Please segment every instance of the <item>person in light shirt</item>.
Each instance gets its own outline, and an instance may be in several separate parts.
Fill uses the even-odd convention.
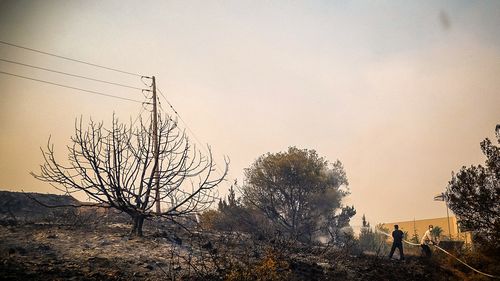
[[[421,246],[424,253],[427,257],[431,257],[432,252],[431,251],[429,245],[432,244],[432,245],[437,244],[439,243],[438,238],[434,236],[432,232],[433,228],[433,225],[429,225],[429,227],[427,231],[424,234],[421,240]]]

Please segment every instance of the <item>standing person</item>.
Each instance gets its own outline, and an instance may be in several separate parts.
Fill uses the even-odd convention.
[[[392,257],[396,248],[398,248],[400,256],[400,260],[404,260],[404,256],[403,249],[402,241],[404,236],[404,233],[400,230],[398,225],[394,225],[394,231],[392,232],[393,242],[390,253],[389,258],[392,259]]]
[[[431,244],[433,245],[438,243],[438,241],[436,237],[435,238],[432,232],[433,228],[433,225],[429,225],[429,227],[427,231],[424,234],[421,240],[421,246],[423,251],[426,256],[427,257],[431,257],[432,253],[429,246]]]

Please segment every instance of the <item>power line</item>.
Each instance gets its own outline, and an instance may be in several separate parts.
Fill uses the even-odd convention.
[[[202,142],[198,139],[196,135],[191,129],[180,115],[174,108],[172,104],[170,103],[162,92],[159,88],[157,88],[160,94],[165,100],[173,111],[179,118],[181,120],[188,130],[193,136],[198,143],[202,146]]]
[[[165,100],[168,104],[174,113],[177,115],[184,125],[188,130],[201,147],[205,150],[206,153],[209,153],[207,149],[198,138],[194,132],[188,125],[180,115],[162,92],[160,88],[157,87],[157,89],[160,94]],[[216,161],[214,159],[214,161],[217,166],[217,167],[215,171],[220,175],[218,176],[222,176],[222,175],[218,168],[219,168]]]
[[[118,99],[129,101],[144,104],[141,101],[133,99],[117,96],[100,92],[89,90],[84,89],[66,85],[44,80],[37,79],[30,77],[20,75],[2,71],[0,71],[0,74],[3,74],[25,79],[39,82],[53,85],[57,86],[71,89],[85,92],[93,94],[98,95],[115,98]]]
[[[146,110],[144,106],[144,104],[147,102],[144,102],[141,106],[141,108],[139,112],[137,117],[135,119],[131,125],[131,128],[134,127],[134,126],[139,119],[140,117],[141,119],[142,113]]]
[[[118,69],[100,65],[88,62],[81,60],[75,59],[68,57],[47,52],[36,49],[18,45],[0,40],[0,43],[3,44],[14,47],[31,51],[51,56],[67,60],[84,64],[108,70],[118,72],[125,74],[142,77],[143,75]]]
[[[52,69],[32,65],[6,59],[0,58],[0,61],[2,61],[10,63],[19,65],[33,68],[51,72],[69,76],[80,78],[93,81],[109,84],[138,90],[147,90],[140,88],[136,87],[122,84],[103,80],[93,78],[85,76],[69,73]]]

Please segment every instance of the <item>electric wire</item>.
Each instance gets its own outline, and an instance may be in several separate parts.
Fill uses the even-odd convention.
[[[201,142],[196,135],[191,129],[180,115],[175,109],[171,103],[169,102],[163,93],[160,88],[157,87],[157,89],[160,94],[165,100],[171,109],[179,118],[188,130],[199,144],[204,147]]]
[[[177,115],[184,125],[193,136],[200,146],[204,147],[201,142],[196,135],[191,129],[180,115],[175,109],[173,106],[167,99],[160,89],[160,88],[157,87],[157,89],[160,94],[165,100],[173,112]],[[206,151],[207,153],[209,152],[207,151]]]
[[[85,89],[66,85],[53,82],[34,78],[16,74],[11,73],[2,71],[0,71],[0,74],[3,74],[12,76],[25,79],[34,81],[48,84],[71,89],[89,93],[97,95],[109,97],[137,103],[141,103],[142,104],[144,102],[137,100],[118,96],[100,92]]]
[[[123,84],[98,79],[80,75],[70,73],[56,70],[48,68],[37,66],[19,62],[6,59],[0,58],[0,61],[2,61],[23,66],[42,70],[46,71],[60,74],[88,80],[93,81],[109,84],[137,90],[147,90],[141,88]]]
[[[144,78],[151,78],[148,76],[142,75],[140,74],[122,70],[93,63],[56,54],[32,48],[15,44],[0,40],[0,44],[2,44],[42,54],[79,63],[108,70],[140,77],[142,82]],[[150,104],[141,101],[117,96],[95,91],[88,90],[52,82],[15,74],[2,71],[0,71],[0,74],[4,74],[39,82],[81,91],[93,94],[115,98],[143,104]],[[45,68],[24,64],[3,59],[3,61],[40,69],[53,72],[85,79],[117,85],[119,86],[130,87],[144,91],[146,89],[135,88],[135,87],[112,82],[71,74]],[[170,107],[179,118],[200,145],[206,149],[196,135],[187,124],[162,93],[160,89],[158,89],[160,93],[169,105]],[[218,170],[215,171],[220,174]],[[136,119],[134,123],[138,120]]]
[[[143,106],[148,102],[143,102],[142,106],[141,104],[141,109],[140,109],[138,114],[134,121],[131,124],[131,128],[133,128],[138,120],[139,120],[140,117],[141,119],[142,113],[147,109]]]
[[[202,147],[203,147],[206,153],[210,154],[208,150],[202,143],[191,128],[188,125],[180,115],[175,109],[171,103],[168,100],[159,87],[157,87],[157,90],[167,103],[171,109],[178,117],[184,125],[194,138],[197,143]],[[214,160],[216,167],[215,171],[218,175],[222,177],[222,172],[218,169],[220,169],[218,163]],[[223,181],[227,183],[227,179]]]
[[[47,55],[70,61],[76,62],[104,69],[121,73],[140,77],[148,77],[143,75],[110,67],[105,66],[96,64],[81,60],[68,57],[36,49],[19,45],[0,40],[0,44],[2,44],[22,49]]]

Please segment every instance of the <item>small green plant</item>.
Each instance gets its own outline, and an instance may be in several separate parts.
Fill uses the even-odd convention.
[[[440,239],[443,232],[443,229],[439,226],[434,226],[432,230],[431,231],[432,236],[436,237],[436,238]]]

